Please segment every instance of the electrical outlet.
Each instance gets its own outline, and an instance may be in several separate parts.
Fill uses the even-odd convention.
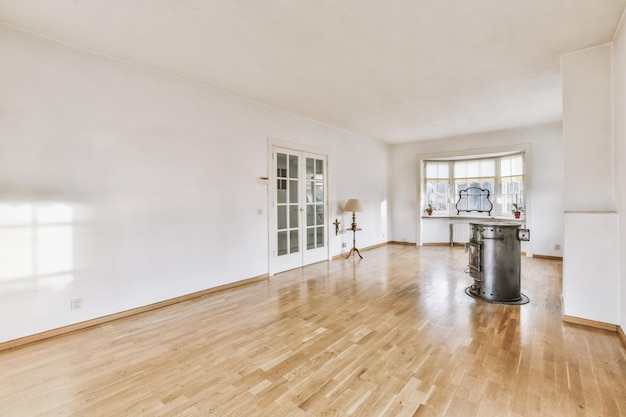
[[[346,248],[347,246],[347,245],[344,241],[342,244],[342,248]]]
[[[559,244],[555,244],[554,246],[554,250],[556,251],[560,251],[561,249],[561,245]]]
[[[70,300],[70,310],[75,310],[82,309],[82,298],[75,298]]]

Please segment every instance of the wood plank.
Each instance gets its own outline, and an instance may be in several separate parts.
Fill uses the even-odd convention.
[[[616,332],[618,326],[614,324],[597,321],[592,320],[568,315],[563,315],[563,322],[574,324],[592,327],[609,331]]]
[[[565,323],[561,315],[561,260],[522,258],[522,291],[532,299],[526,306],[507,306],[487,303],[465,296],[464,289],[472,283],[464,271],[467,260],[463,248],[386,245],[369,251],[364,260],[341,259],[279,274],[271,279],[233,288],[0,352],[0,415],[170,415],[339,416],[611,416],[626,415],[626,350],[616,332]]]
[[[263,274],[256,277],[251,278],[220,286],[207,289],[193,293],[132,309],[109,315],[81,322],[20,338],[0,343],[0,352],[4,350],[15,348],[31,343],[95,326],[112,321],[135,315],[140,314],[164,307],[176,304],[217,292],[269,279],[269,274]]]

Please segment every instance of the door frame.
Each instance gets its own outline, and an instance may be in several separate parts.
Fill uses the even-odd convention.
[[[268,184],[267,191],[267,203],[268,223],[267,223],[268,271],[269,277],[277,273],[273,260],[273,255],[272,234],[276,232],[271,217],[273,212],[272,205],[274,197],[272,193],[273,188],[270,181],[276,181],[276,174],[273,170],[273,153],[275,147],[287,149],[295,152],[317,154],[326,158],[326,203],[324,212],[327,241],[325,260],[331,260],[331,231],[328,223],[330,218],[329,210],[331,205],[329,201],[331,178],[330,173],[331,159],[330,152],[324,149],[306,145],[290,142],[274,138],[268,136],[267,143]]]

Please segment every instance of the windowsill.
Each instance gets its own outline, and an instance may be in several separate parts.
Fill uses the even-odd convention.
[[[421,215],[422,219],[428,219],[426,218],[437,219],[445,219],[452,220],[456,219],[463,220],[485,220],[506,221],[524,223],[526,220],[524,216],[518,219],[510,217],[499,216],[469,215]]]

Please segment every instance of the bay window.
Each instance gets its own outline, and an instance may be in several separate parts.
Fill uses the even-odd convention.
[[[424,160],[423,203],[423,208],[432,205],[434,216],[457,216],[455,207],[460,191],[473,187],[481,188],[489,191],[489,199],[494,207],[493,215],[501,217],[513,217],[512,210],[514,202],[519,208],[524,206],[524,157],[523,153],[503,156],[446,160]],[[486,194],[475,198],[487,199]]]

